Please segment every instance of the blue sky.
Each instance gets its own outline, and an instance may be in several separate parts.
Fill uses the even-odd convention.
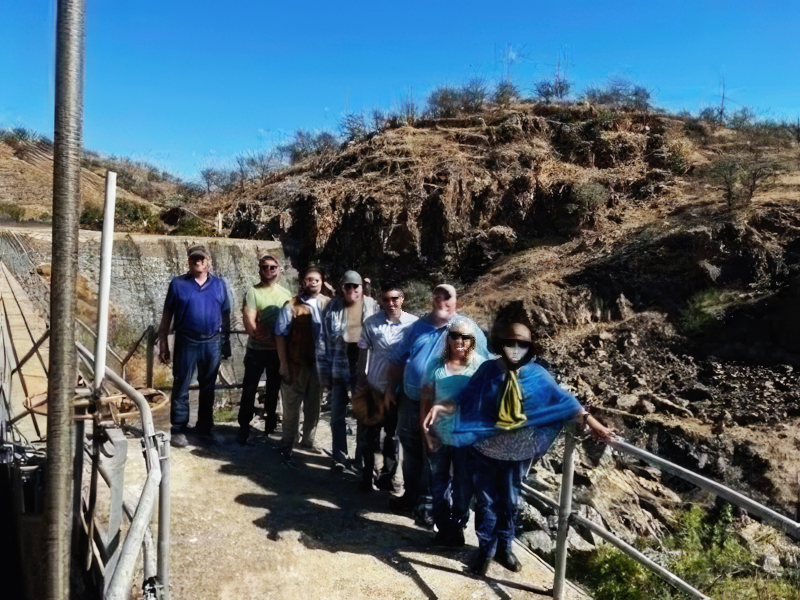
[[[800,116],[800,43],[800,3],[789,1],[593,1],[447,2],[271,2],[255,0],[115,0],[87,0],[87,40],[84,141],[87,148],[148,160],[185,177],[193,177],[203,165],[223,162],[240,152],[270,145],[298,128],[336,128],[344,111],[390,107],[410,88],[421,103],[436,84],[461,82],[473,75],[499,76],[503,67],[496,57],[510,44],[524,58],[511,68],[517,84],[529,91],[534,80],[551,72],[558,55],[565,48],[570,58],[570,75],[579,88],[620,74],[653,88],[658,106],[695,111],[717,101],[723,75],[731,102],[754,107],[774,117]],[[14,2],[5,0],[0,18],[0,126],[22,125],[52,136],[53,122],[55,1]]]

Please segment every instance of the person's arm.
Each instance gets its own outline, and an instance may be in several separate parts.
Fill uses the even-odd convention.
[[[584,418],[583,423],[589,427],[592,438],[596,441],[607,441],[617,436],[614,430],[603,425],[596,419],[587,412],[583,416]]]
[[[316,354],[317,368],[320,386],[324,389],[330,389],[332,386],[332,336],[329,325],[332,318],[331,316],[332,312],[331,307],[335,301],[331,301],[322,312],[320,317],[321,321],[320,326],[320,341],[316,347]]]
[[[168,342],[168,337],[172,321],[173,315],[172,311],[165,306],[162,314],[162,318],[157,333],[159,348],[159,358],[162,363],[167,364],[170,359],[170,354]]]
[[[292,385],[292,376],[289,368],[286,337],[288,336],[291,330],[291,326],[292,314],[290,306],[290,301],[286,301],[279,314],[276,322],[274,331],[276,344],[276,348],[280,362],[279,373],[283,381],[288,385]]]
[[[160,324],[158,330],[157,335],[159,347],[159,358],[161,362],[165,364],[169,362],[170,356],[168,342],[168,338],[174,314],[174,279],[170,283],[165,301]]]
[[[396,403],[397,390],[402,381],[403,377],[404,365],[393,363],[391,363],[387,369],[388,383],[384,396],[384,405],[387,410],[391,409]]]
[[[224,359],[230,358],[232,354],[230,339],[231,323],[231,308],[230,297],[228,287],[223,279],[222,284],[224,297],[221,306],[221,348],[221,358]]]
[[[264,336],[259,333],[257,326],[257,319],[258,313],[257,309],[246,306],[243,309],[243,326],[248,336],[253,339],[258,339]]]

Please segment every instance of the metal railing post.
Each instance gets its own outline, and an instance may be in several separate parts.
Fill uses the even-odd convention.
[[[109,171],[106,178],[105,199],[101,245],[101,260],[98,286],[97,315],[97,335],[95,345],[95,366],[94,389],[97,395],[105,378],[108,326],[109,303],[113,249],[114,222],[116,193],[116,173]]]
[[[156,332],[152,325],[149,327],[146,342],[146,386],[149,390],[153,388],[154,359],[155,357],[154,348],[156,337]]]
[[[169,532],[170,510],[170,446],[165,436],[160,433],[159,438],[159,446],[161,461],[161,479],[159,493],[158,520],[158,558],[157,579],[162,588],[161,600],[169,600],[170,596],[169,583],[170,557],[170,537]]]
[[[566,589],[566,584],[565,580],[567,555],[567,537],[571,520],[574,465],[573,457],[576,441],[574,434],[574,426],[570,423],[565,430],[565,440],[560,498],[556,547],[556,555],[553,594],[554,600],[564,600]]]

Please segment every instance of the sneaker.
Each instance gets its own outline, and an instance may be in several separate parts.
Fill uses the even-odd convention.
[[[170,446],[176,448],[186,448],[189,444],[188,440],[186,436],[183,432],[176,432],[170,434]]]
[[[510,551],[498,551],[495,557],[496,562],[497,562],[510,571],[514,572],[518,572],[523,568],[517,557]]]
[[[469,572],[482,577],[486,575],[491,564],[492,560],[483,549],[479,549],[471,562],[469,568]]]

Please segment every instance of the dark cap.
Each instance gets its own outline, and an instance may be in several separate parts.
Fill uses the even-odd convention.
[[[187,252],[187,256],[190,258],[200,257],[203,258],[210,258],[210,255],[206,249],[203,245],[196,245],[188,248]]]
[[[506,340],[513,340],[525,342],[532,342],[532,337],[530,329],[525,325],[521,323],[511,323],[506,325],[502,333],[502,338]]]

